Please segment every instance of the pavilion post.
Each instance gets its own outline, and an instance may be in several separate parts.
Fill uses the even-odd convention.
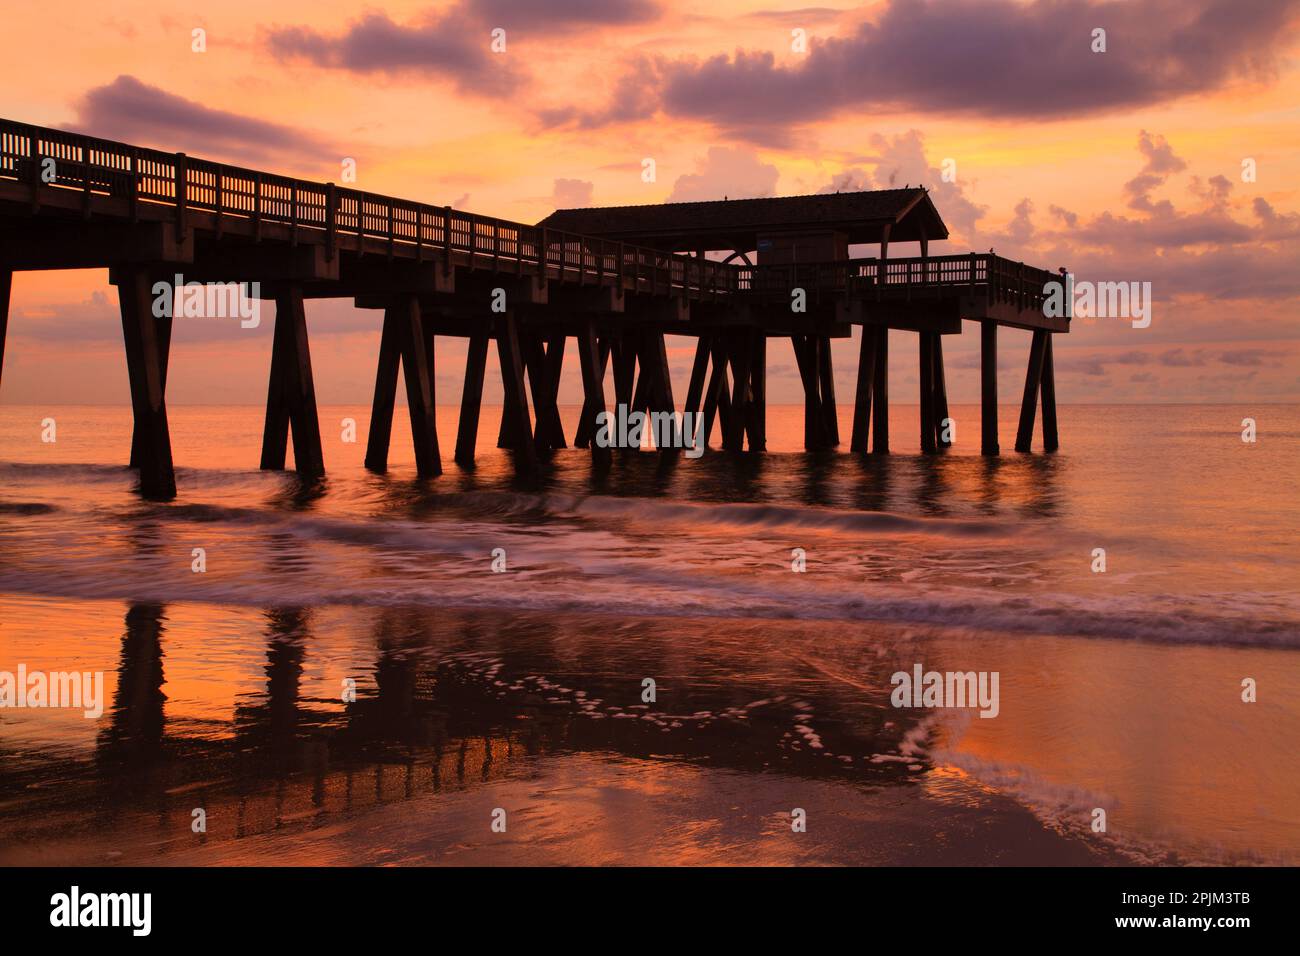
[[[1042,380],[1040,389],[1042,408],[1043,447],[1045,452],[1053,452],[1059,449],[1053,363],[1052,333],[1047,332],[1044,336]]]
[[[1031,450],[1033,428],[1035,423],[1037,401],[1042,378],[1048,332],[1037,328],[1033,333],[1015,448],[1017,452],[1027,452]]]
[[[820,394],[819,402],[823,423],[823,434],[826,445],[830,447],[838,446],[840,442],[833,371],[831,340],[829,336],[820,336],[817,340],[817,371]]]
[[[1000,450],[998,436],[997,336],[997,323],[991,320],[982,320],[981,325],[981,454],[986,455],[998,455]]]
[[[873,395],[872,454],[889,454],[889,408],[888,385],[888,326],[883,324],[875,328],[876,339]]]
[[[875,371],[875,351],[878,341],[875,327],[864,325],[859,328],[861,332],[860,353],[850,451],[862,453],[868,451],[868,443],[872,402],[872,388]]]

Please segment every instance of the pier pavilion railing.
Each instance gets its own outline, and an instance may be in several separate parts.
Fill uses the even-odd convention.
[[[812,302],[823,296],[848,294],[870,299],[905,297],[918,290],[980,291],[998,302],[1011,303],[1024,310],[1041,310],[1046,282],[1061,279],[1058,275],[992,254],[972,254],[889,259],[863,258],[832,262],[739,266],[738,291],[761,297],[789,299],[792,289],[803,288]]]
[[[383,241],[419,258],[456,251],[471,254],[473,265],[522,274],[524,265],[557,270],[561,281],[596,282],[618,279],[643,292],[710,298],[737,291],[738,274],[733,265],[592,237],[567,233],[336,186],[332,184],[307,181],[52,129],[0,120],[0,177],[83,192],[88,210],[92,194],[126,198],[134,216],[140,203],[174,206],[179,222],[189,210],[276,224],[324,233],[331,253],[339,235]]]

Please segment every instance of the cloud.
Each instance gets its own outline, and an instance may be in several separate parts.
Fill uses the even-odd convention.
[[[410,74],[432,76],[452,82],[461,93],[488,96],[510,94],[527,79],[508,55],[492,53],[490,32],[460,6],[441,16],[426,14],[424,18],[408,25],[399,25],[382,12],[368,12],[338,35],[328,35],[306,26],[274,28],[268,32],[267,47],[277,56],[290,61],[304,61],[320,67],[359,73]]]
[[[1186,162],[1175,154],[1163,136],[1153,136],[1143,129],[1139,136],[1139,150],[1147,161],[1138,175],[1124,185],[1124,191],[1129,196],[1128,205],[1135,210],[1147,212],[1157,211],[1150,198],[1150,192],[1164,183],[1172,173],[1186,169]],[[1165,200],[1160,207],[1162,211],[1171,209]]]
[[[527,43],[534,38],[599,27],[651,22],[663,14],[660,0],[550,0],[546,3],[521,3],[516,0],[465,0],[444,10],[427,10],[408,23],[399,24],[382,11],[368,11],[340,32],[330,34],[307,26],[279,26],[268,31],[266,46],[276,56],[321,67],[365,74],[410,75],[432,77],[451,82],[461,94],[491,97],[509,95],[528,83],[528,74],[509,53],[512,44]],[[505,52],[493,50],[494,30],[504,29]]]
[[[1054,120],[1137,108],[1222,88],[1239,79],[1260,83],[1272,81],[1290,36],[1300,0],[1259,0],[1245,5],[1236,0],[947,0],[888,0],[880,14],[840,36],[812,38],[806,56],[780,61],[773,51],[737,49],[733,54],[660,60],[653,76],[659,109],[672,117],[706,122],[734,137],[766,145],[791,141],[791,130],[843,113],[908,112],[1018,120]],[[1092,31],[1100,26],[1107,31],[1107,52],[1092,52]],[[620,120],[614,109],[587,113],[588,122]]]
[[[594,186],[592,182],[577,179],[555,178],[551,200],[557,209],[572,208],[586,208],[592,205]]]
[[[120,75],[111,83],[89,90],[76,105],[77,118],[73,128],[87,134],[172,151],[184,151],[203,156],[232,156],[249,163],[277,160],[282,165],[285,154],[308,157],[319,163],[322,156],[335,157],[338,153],[319,137],[301,129],[203,105],[145,83],[131,75]]]
[[[775,195],[779,172],[776,166],[761,162],[756,152],[747,149],[715,146],[709,148],[707,156],[697,164],[697,172],[683,175],[677,179],[667,202],[684,202],[717,200],[725,198],[763,198]]]
[[[654,116],[658,108],[656,79],[657,75],[657,61],[641,56],[632,58],[631,64],[619,78],[614,81],[612,92],[603,104],[594,108],[582,108],[571,105],[541,109],[536,112],[537,123],[543,128],[565,127],[582,130],[601,129],[615,124],[644,121]]]
[[[1152,198],[1153,190],[1170,185],[1174,174],[1186,171],[1188,165],[1163,137],[1143,130],[1136,144],[1143,161],[1140,171],[1120,188],[1133,216],[1106,211],[1087,217],[1055,205],[1050,207],[1051,223],[1044,227],[1034,224],[1031,205],[1017,205],[1015,218],[1001,230],[975,235],[979,249],[991,242],[1001,254],[1054,268],[1066,264],[1079,279],[1148,281],[1157,300],[1179,296],[1206,296],[1221,300],[1286,300],[1300,296],[1300,271],[1295,268],[1300,237],[1300,214],[1278,212],[1260,196],[1247,205],[1254,219],[1241,218],[1241,203],[1234,205],[1233,182],[1220,174],[1205,178],[1191,174],[1185,189],[1189,202]],[[942,214],[947,215],[945,204],[935,200]]]
[[[663,14],[663,3],[658,0],[547,0],[543,2],[521,2],[517,0],[469,0],[463,7],[484,23],[510,30],[515,29],[546,34],[593,26],[615,26],[647,23],[658,19]]]

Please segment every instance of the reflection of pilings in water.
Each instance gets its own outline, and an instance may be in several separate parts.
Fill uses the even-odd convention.
[[[920,481],[915,485],[917,507],[924,514],[932,516],[943,516],[949,514],[948,498],[951,488],[947,473],[951,460],[923,455],[916,460]]]
[[[98,742],[98,759],[143,764],[153,763],[162,750],[165,718],[164,713],[165,696],[162,689],[164,683],[161,642],[165,618],[163,606],[158,604],[132,604],[126,613],[118,673],[118,684],[108,728],[100,735]]]
[[[851,459],[861,473],[861,480],[855,484],[855,493],[854,506],[860,510],[883,512],[889,510],[893,470],[897,467],[896,461],[892,456],[880,455],[863,456]]]
[[[236,734],[243,742],[241,746],[268,747],[273,751],[281,753],[293,747],[305,715],[299,705],[300,684],[305,653],[305,640],[309,633],[310,612],[296,608],[266,610],[267,623],[266,691],[262,703],[239,703],[235,712]]]
[[[1062,459],[1052,456],[1034,456],[1020,459],[1028,473],[1028,485],[1029,497],[1027,508],[1031,513],[1039,517],[1056,517],[1060,509],[1060,488],[1057,474],[1062,466]]]

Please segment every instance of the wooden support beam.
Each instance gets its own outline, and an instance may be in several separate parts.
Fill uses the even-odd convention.
[[[817,342],[817,370],[820,393],[820,409],[823,420],[823,438],[828,447],[836,447],[840,443],[833,371],[831,341],[828,336],[820,336]]]
[[[409,295],[401,298],[393,307],[401,313],[401,364],[403,368],[411,430],[418,475],[422,478],[439,476],[442,470],[436,424],[434,335],[431,327],[426,328],[417,296]]]
[[[391,305],[386,310],[382,328],[365,463],[367,469],[382,473],[386,471],[391,437],[391,431],[401,350],[400,311]]]
[[[538,332],[522,335],[521,346],[524,350],[528,380],[536,421],[534,443],[540,451],[567,447],[562,423],[559,416],[557,403],[559,380],[565,346],[565,337],[561,334],[552,337],[546,345]]]
[[[875,328],[876,341],[875,356],[875,379],[873,387],[873,400],[872,453],[877,454],[889,454],[888,342],[888,326],[881,325]]]
[[[863,325],[861,329],[860,356],[859,361],[851,442],[851,451],[861,453],[868,452],[873,381],[875,374],[875,354],[878,338],[874,327]]]
[[[625,331],[612,340],[613,372],[616,405],[625,406],[630,414],[633,404],[637,357],[636,335],[635,331]]]
[[[591,449],[593,464],[600,468],[608,467],[611,457],[610,447],[596,440],[599,430],[597,419],[606,412],[604,393],[604,369],[600,358],[601,352],[597,339],[595,324],[593,319],[588,318],[583,321],[578,333],[579,355],[584,389],[583,420],[586,430],[592,437],[589,443]]]
[[[998,433],[997,339],[997,322],[986,320],[981,322],[981,454],[986,455],[998,455],[1000,451]]]
[[[937,448],[941,450],[951,447],[954,442],[944,437],[945,433],[952,435],[953,433],[945,423],[950,420],[946,388],[941,335],[935,331],[932,335],[933,385],[933,401]]]
[[[1042,407],[1043,446],[1045,452],[1053,452],[1059,450],[1056,403],[1055,395],[1052,338],[1053,332],[1044,332],[1043,366],[1040,391]]]
[[[586,399],[584,395],[584,406],[580,416],[578,428],[575,435],[574,446],[581,448],[589,447],[592,436],[591,424],[594,420],[594,412],[586,406]],[[608,336],[598,336],[598,374],[601,385],[601,402],[604,409],[604,400],[603,385],[608,367],[611,354],[611,342]]]
[[[669,363],[666,352],[666,339],[662,332],[643,335],[644,348],[642,352],[642,362],[654,370],[651,397],[655,403],[654,410],[672,413],[676,410]]]
[[[711,372],[704,398],[704,420],[702,428],[702,439],[705,447],[709,447],[715,416],[720,420],[720,431],[725,448],[727,426],[730,416],[730,402],[727,366],[728,362],[726,341],[722,334],[713,334],[711,345]]]
[[[1032,339],[1015,448],[1017,452],[1030,452],[1038,397],[1041,382],[1048,332],[1044,330],[1034,330]]]
[[[489,338],[486,332],[474,333],[469,340],[455,456],[455,461],[463,467],[471,467],[474,463],[477,435],[479,424]]]
[[[686,397],[686,403],[683,409],[684,414],[694,414],[700,412],[709,360],[712,336],[704,332],[699,335]]]
[[[140,436],[140,491],[147,499],[169,500],[175,496],[176,491],[155,318],[152,313],[152,296],[148,272],[144,267],[124,268],[117,282],[132,401],[135,433]]]
[[[933,333],[921,331],[918,335],[919,355],[920,439],[921,453],[932,453],[936,451],[936,437],[934,411],[934,376]]]
[[[261,464],[262,469],[280,470],[285,467],[287,444],[291,425],[296,469],[303,477],[314,478],[325,474],[301,286],[295,284],[282,289],[276,297],[276,311]]]
[[[735,451],[743,450],[746,425],[749,415],[752,357],[752,341],[747,330],[742,329],[732,332],[729,350],[732,376],[732,393],[728,418],[723,423],[724,439],[723,448]]]
[[[5,344],[7,336],[7,327],[12,284],[12,271],[6,268],[0,268],[0,381],[2,381]]]
[[[751,451],[766,451],[766,335],[761,328],[754,328],[753,332],[751,364],[750,406],[747,424],[749,435],[749,447]]]
[[[496,335],[504,394],[503,417],[512,421],[510,428],[513,434],[524,436],[533,434],[525,387],[523,363],[520,350],[517,320],[513,312],[508,311],[496,316]],[[517,443],[518,462],[531,468],[537,464],[537,451],[534,442],[523,441]]]
[[[815,336],[801,335],[793,335],[791,339],[805,395],[805,450],[814,450],[824,447],[825,421],[820,405],[819,372],[819,362],[817,356],[819,349],[819,338]]]

